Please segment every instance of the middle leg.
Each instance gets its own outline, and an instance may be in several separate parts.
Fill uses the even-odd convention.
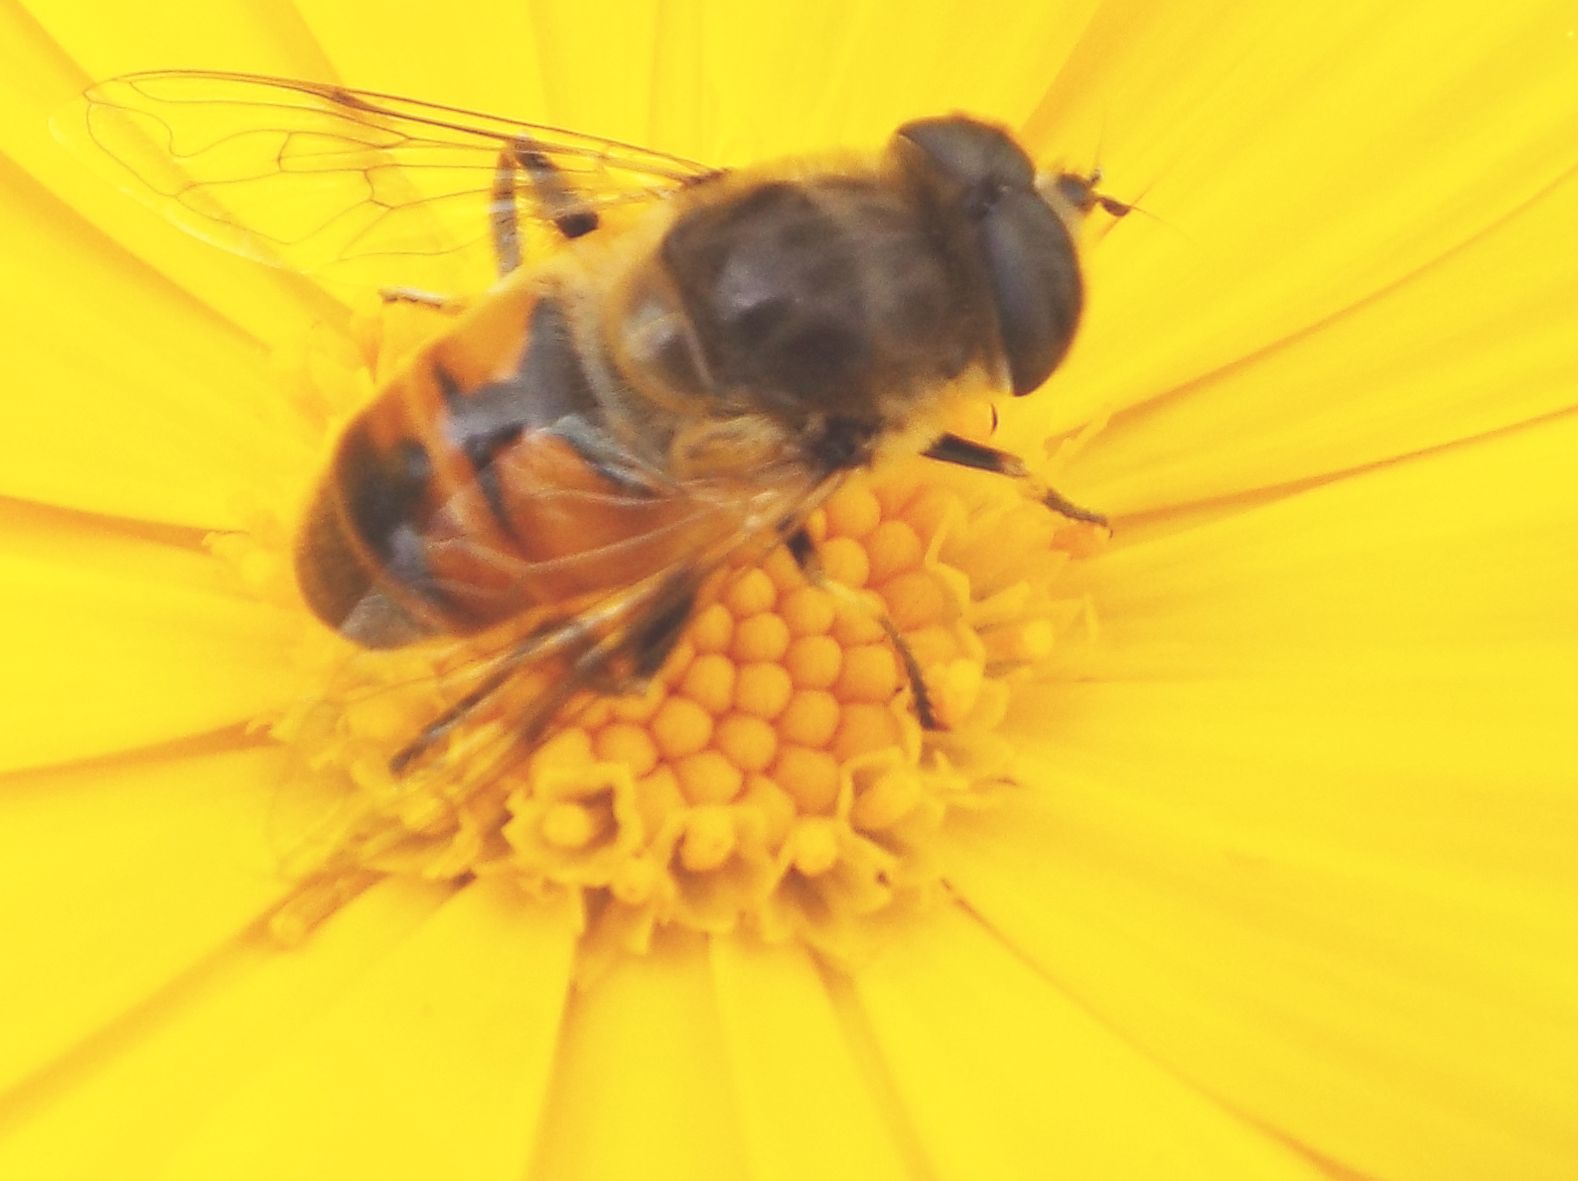
[[[941,729],[922,669],[910,646],[886,612],[879,607],[875,608],[850,587],[827,578],[817,558],[814,541],[802,524],[787,534],[784,544],[808,582],[830,594],[837,603],[849,604],[872,615],[879,624],[899,659],[911,689],[916,717],[926,731]]]

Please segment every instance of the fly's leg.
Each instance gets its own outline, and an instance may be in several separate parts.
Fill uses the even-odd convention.
[[[501,150],[495,170],[490,203],[490,220],[498,272],[501,277],[519,268],[522,262],[520,219],[517,203],[522,172],[527,180],[537,217],[552,224],[565,239],[573,239],[594,231],[599,226],[599,217],[550,158],[536,149],[530,139],[518,136]]]
[[[633,620],[617,651],[588,677],[588,686],[601,695],[612,696],[643,693],[664,665],[694,613],[698,586],[692,571],[675,571],[638,618]]]
[[[831,595],[836,602],[853,605],[876,619],[900,660],[911,689],[916,717],[926,731],[941,729],[919,662],[902,634],[883,609],[873,606],[869,599],[847,586],[827,578],[817,557],[813,540],[802,525],[794,528],[785,538],[785,546],[808,581]]]
[[[1109,523],[1103,515],[1073,503],[1032,475],[1020,458],[1010,453],[983,445],[953,434],[943,434],[922,453],[927,457],[955,465],[1005,476],[1019,483],[1027,495],[1062,515],[1071,519],[1105,526]]]
[[[679,638],[692,613],[698,586],[694,572],[677,569],[646,593],[610,604],[596,616],[589,614],[550,621],[519,639],[480,682],[425,726],[417,736],[390,759],[390,772],[401,776],[432,755],[441,742],[526,669],[557,659],[566,666],[515,721],[522,741],[534,743],[566,704],[583,689],[605,695],[638,692],[659,670]]]

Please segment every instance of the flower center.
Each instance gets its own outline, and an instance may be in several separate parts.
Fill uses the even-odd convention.
[[[446,738],[441,756],[398,775],[389,763],[444,707],[437,686],[456,669],[454,652],[359,652],[303,615],[303,658],[326,671],[323,695],[270,720],[273,733],[292,746],[291,771],[278,812],[299,891],[275,918],[275,933],[292,938],[367,883],[396,872],[441,879],[508,874],[533,891],[573,891],[583,903],[590,954],[644,950],[656,928],[669,923],[713,933],[748,926],[770,939],[800,938],[835,956],[848,949],[861,920],[934,884],[925,846],[952,807],[978,804],[1010,783],[1010,751],[996,734],[1016,682],[1035,675],[1064,631],[1083,625],[1084,605],[1058,592],[1067,562],[1099,541],[1099,529],[1053,515],[1007,482],[919,459],[850,478],[806,521],[827,585],[812,585],[785,549],[717,573],[662,667],[642,693],[574,701],[531,751],[511,738],[510,707],[529,698],[538,684],[527,671]],[[375,328],[380,347],[311,366],[304,405],[345,409],[372,387],[412,310],[395,304]],[[257,589],[288,599],[285,521],[215,543]],[[916,692],[925,693],[937,728],[923,729],[915,709]]]

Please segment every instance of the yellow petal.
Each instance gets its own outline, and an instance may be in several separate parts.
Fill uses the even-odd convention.
[[[265,835],[280,760],[276,751],[199,751],[159,758],[126,759],[55,771],[6,777],[0,803],[0,920],[6,941],[3,1018],[0,1025],[0,1085],[11,1085],[141,1003],[253,923],[286,890]]]
[[[1569,951],[1578,929],[1578,889],[1569,837],[1578,825],[1578,733],[1572,725],[1578,501],[1568,472],[1578,439],[1578,414],[1413,459],[1191,528],[1182,518],[1089,565],[1106,624],[1098,644],[1067,654],[1068,674],[1103,679],[1027,699],[1021,729],[1029,791],[998,814],[960,825],[946,872],[976,908],[1072,993],[1209,1091],[1368,1176],[1564,1176],[1578,1150],[1578,967]]]
[[[810,58],[794,75],[786,68],[782,83],[830,120],[821,145],[807,137],[818,132],[816,120],[794,137],[766,139],[769,150],[816,151],[830,141],[876,148],[903,121],[961,111],[1019,127],[1045,96],[1049,84],[1085,30],[1097,3],[1087,0],[1048,5],[992,0],[977,4],[948,0],[923,0],[897,10],[889,3],[869,1],[855,6],[827,4],[819,12],[827,31],[807,38],[794,27],[805,5],[784,9],[777,23],[751,40],[764,45],[794,37]],[[765,54],[739,56],[734,63],[744,84]],[[767,103],[774,120],[793,121],[794,107]]]
[[[1190,529],[1182,524],[1090,564],[1106,625],[1099,643],[1069,657],[1069,675],[1103,678],[1028,697],[1019,721],[1027,790],[997,814],[959,824],[945,871],[973,906],[1081,1001],[1211,1093],[1367,1176],[1562,1177],[1578,1149],[1578,964],[1569,952],[1578,930],[1578,888],[1569,835],[1578,828],[1578,746],[1571,672],[1578,649],[1571,602],[1578,503],[1566,471],[1578,439],[1578,416],[1570,416],[1393,465]]]
[[[727,1040],[734,1084],[753,1178],[799,1181],[808,1177],[870,1181],[913,1177],[919,1170],[907,1166],[904,1147],[897,1143],[870,1080],[862,1075],[819,972],[806,951],[796,947],[767,948],[732,936],[711,941],[719,1007]]]
[[[1438,261],[1311,329],[1117,418],[1070,468],[1069,481],[1109,512],[1125,514],[1265,487],[1284,486],[1538,418],[1578,402],[1578,357],[1569,320],[1558,311],[1570,302],[1578,274],[1571,259],[1550,245],[1578,235],[1578,175],[1578,170]]]
[[[853,983],[908,1116],[940,1179],[1099,1177],[1107,1181],[1182,1176],[1263,1181],[1324,1176],[1305,1159],[1203,1096],[1108,1030],[962,912],[949,908],[903,930],[880,961],[862,966]]]
[[[1362,458],[1385,446],[1402,451],[1455,428],[1451,417],[1408,433],[1364,378],[1383,378],[1397,344],[1422,356],[1437,337],[1429,321],[1480,324],[1457,315],[1456,300],[1481,308],[1473,287],[1486,281],[1493,303],[1572,274],[1563,252],[1528,248],[1540,226],[1501,234],[1509,249],[1481,251],[1477,261],[1437,261],[1506,220],[1574,168],[1573,122],[1578,115],[1570,9],[1547,3],[1377,6],[1354,2],[1297,10],[1236,2],[1207,23],[1190,6],[1105,5],[1030,125],[1033,140],[1083,166],[1100,157],[1106,191],[1137,201],[1156,218],[1134,215],[1089,250],[1090,306],[1072,356],[1031,408],[1015,406],[1007,422],[1071,425],[1176,392],[1178,422],[1188,423],[1184,406],[1206,406],[1220,381],[1237,390],[1236,370],[1249,358],[1267,406],[1286,404],[1273,364],[1281,348],[1394,287],[1425,286],[1417,299],[1387,295],[1396,314],[1339,336],[1329,362],[1359,369],[1349,380],[1318,379],[1327,397],[1287,374],[1315,432],[1341,433],[1321,412],[1330,400],[1372,405],[1391,435],[1364,446],[1369,419],[1357,409],[1348,421]],[[1134,423],[1135,439],[1125,449],[1210,446],[1213,426],[1234,420],[1226,407],[1180,437]],[[1542,214],[1543,233],[1569,237],[1574,215],[1570,194],[1563,214]],[[1447,394],[1481,416],[1491,415],[1490,391]],[[1527,305],[1541,325],[1556,319],[1561,300]],[[1528,409],[1514,404],[1499,421],[1516,421]],[[1143,481],[1146,471],[1128,466],[1126,476]],[[1306,463],[1346,464],[1337,456]]]
[[[1422,750],[1451,732],[1451,717],[1432,717],[1428,727],[1406,709],[1334,683],[1323,691],[1247,686],[1163,686],[1141,693],[1109,688],[1078,704],[1091,748],[1060,742],[1055,788],[959,826],[945,865],[964,898],[1067,993],[1202,1092],[1367,1177],[1565,1178],[1578,1151],[1578,1017],[1573,1008],[1578,972],[1569,950],[1578,931],[1569,835],[1576,820],[1571,782],[1525,781],[1515,767],[1500,777],[1443,768],[1468,740],[1402,767],[1373,760],[1389,729]],[[1280,742],[1248,744],[1238,735],[1278,733]],[[1301,740],[1289,735],[1291,717],[1312,728]]]
[[[251,426],[256,341],[301,336],[290,285],[120,212],[42,139],[40,115],[93,75],[178,61],[367,83],[561,122],[726,162],[881,135],[900,118],[958,106],[1035,123],[1047,153],[1105,166],[1115,195],[1138,199],[1183,233],[1133,217],[1092,252],[1089,330],[1027,435],[1129,406],[1070,476],[1125,514],[1320,475],[1518,421],[1560,404],[1571,378],[1563,329],[1537,314],[1570,301],[1561,266],[1570,216],[1505,218],[1572,165],[1571,16],[1565,5],[1330,6],[1305,12],[1236,2],[1213,14],[1129,4],[1092,6],[812,4],[766,13],[690,0],[581,9],[546,2],[496,15],[481,4],[369,23],[336,0],[288,9],[139,10],[134,20],[28,0],[60,45],[17,7],[0,16],[0,100],[19,117],[0,132],[0,182],[19,195],[10,238],[47,247],[0,314],[30,344],[24,387],[72,395],[39,407],[1,458],[13,495],[188,525],[234,522],[233,491],[257,489],[281,461],[273,428]],[[1570,1162],[1572,976],[1547,951],[1571,945],[1567,815],[1570,634],[1557,616],[1572,567],[1501,536],[1473,501],[1466,533],[1417,528],[1451,481],[1400,494],[1417,547],[1403,554],[1296,508],[1216,531],[1178,513],[1122,535],[1112,574],[1111,644],[1067,662],[1097,676],[1187,675],[1190,650],[1220,678],[1281,667],[1283,680],[1068,687],[1033,718],[1069,768],[1058,810],[1005,809],[988,855],[960,828],[954,879],[1041,966],[1178,1072],[1181,1083],[1070,1005],[1066,996],[960,915],[902,937],[838,1016],[881,1105],[880,1044],[913,1130],[889,1115],[907,1162],[945,1176],[1046,1175],[1307,1176],[1303,1157],[1235,1118],[1234,1108],[1361,1171],[1390,1176],[1558,1175]],[[123,1177],[159,1163],[188,1119],[204,1130],[178,1153],[188,1175],[229,1175],[264,1123],[267,1173],[496,1175],[621,1176],[746,1174],[773,1148],[758,1130],[778,1080],[736,1086],[733,1073],[796,1056],[750,1005],[753,987],[815,996],[805,972],[672,948],[574,1001],[546,1107],[536,1119],[566,967],[557,934],[522,940],[473,887],[369,970],[305,951],[265,969],[233,946],[173,989],[159,987],[218,927],[152,936],[150,969],[128,937],[78,954],[83,935],[23,947],[116,979],[72,988],[59,1006],[100,1029],[116,996],[134,1015],[30,1087],[28,1108],[60,1138],[107,1127],[137,1164],[73,1144],[0,1173]],[[207,683],[183,644],[171,663],[90,625],[83,644],[144,675],[136,683],[50,680],[37,639],[24,681],[86,702],[90,740],[108,748],[138,739],[104,703],[179,734],[210,687],[215,718],[244,697],[221,672]],[[126,618],[89,577],[118,573],[97,549],[89,562],[21,557],[16,619]],[[1464,537],[1535,572],[1529,580],[1476,570],[1452,602],[1369,601],[1355,581],[1450,586],[1474,555],[1420,556]],[[154,559],[136,559],[131,623],[167,640],[190,626],[152,590]],[[434,901],[409,889],[356,950],[378,958]],[[1344,666],[1345,623],[1373,602],[1381,636]],[[112,765],[104,780],[154,817],[188,801],[149,794]],[[348,1126],[387,1125],[391,1110],[417,1146],[338,1136]],[[62,894],[100,919],[109,870]],[[47,833],[42,808],[17,829],[16,866]],[[68,205],[131,244],[124,255],[62,215]],[[36,1059],[67,1040],[46,996]],[[55,834],[110,845],[104,831],[68,812]],[[51,1105],[78,1079],[107,1111]],[[57,742],[25,702],[18,743]],[[1329,354],[1294,339],[1326,325],[1341,348]],[[1565,543],[1571,522],[1556,514],[1524,519]],[[837,1040],[814,1003],[799,1036]],[[323,933],[359,931],[369,909],[358,903]],[[45,564],[69,572],[52,617]],[[169,248],[169,283],[135,262]],[[233,635],[194,604],[197,635]],[[182,921],[204,906],[150,894]],[[1417,675],[1365,690],[1405,659]],[[1210,546],[1241,543],[1215,576]],[[240,386],[244,397],[217,409],[201,399]],[[220,872],[220,911],[243,893]],[[859,1093],[838,1055],[836,1094]],[[208,599],[176,577],[179,604]]]
[[[51,118],[91,83],[125,71],[189,64],[194,68],[237,68],[290,77],[322,76],[326,71],[321,59],[276,8],[263,21],[234,5],[212,6],[200,16],[176,6],[146,5],[132,22],[92,5],[25,4],[9,6],[0,16],[0,90],[7,102],[8,118],[0,123],[0,143],[9,157],[109,235],[106,244],[128,249],[153,265],[149,275],[164,275],[231,315],[242,326],[263,316],[284,315],[286,324],[305,324],[317,298],[308,285],[280,271],[245,266],[169,227],[128,200],[118,187],[126,178],[64,149],[51,130]],[[201,39],[228,21],[231,26],[223,43],[202,44]],[[225,60],[227,48],[247,54]]]
[[[569,981],[575,927],[566,907],[530,905],[510,882],[473,883],[440,908],[418,931],[283,1043],[277,1055],[245,1081],[176,1149],[167,1177],[492,1177],[519,1177],[530,1151],[530,1134],[553,1060],[555,1031]],[[236,1144],[249,1146],[238,1161]]]
[[[49,6],[46,28],[14,5],[0,13],[0,165],[8,200],[0,214],[12,242],[2,297],[7,330],[13,428],[6,432],[5,492],[127,515],[143,512],[156,519],[215,525],[233,521],[234,507],[206,484],[234,464],[227,487],[236,490],[277,437],[258,398],[279,399],[261,365],[270,343],[300,338],[314,321],[335,317],[337,305],[300,277],[232,257],[182,233],[120,190],[132,181],[106,159],[88,159],[68,150],[50,134],[51,117],[109,71],[182,61],[218,65],[213,52],[178,47],[205,23],[188,13],[144,11],[136,22],[115,22],[94,6]],[[299,59],[274,59],[273,72],[302,73]],[[237,9],[209,11],[209,21],[244,19]],[[270,37],[250,29],[243,43],[260,48]],[[63,37],[84,55],[76,62],[55,38]],[[299,456],[298,442],[284,456]]]
[[[1084,28],[1092,3],[1040,7],[1003,0],[964,5],[955,0],[926,0],[897,14],[887,3],[818,3],[773,8],[712,3],[602,0],[592,4],[536,6],[523,60],[503,68],[503,82],[523,72],[529,80],[509,83],[521,96],[505,109],[531,111],[538,85],[549,120],[719,163],[735,164],[844,145],[876,147],[904,120],[961,109],[1018,124],[1045,93],[1048,78]],[[476,19],[485,27],[499,23],[491,12]],[[462,93],[476,94],[480,84],[472,80]],[[536,45],[539,67],[532,70],[531,46]]]
[[[303,77],[325,65],[289,10],[256,9],[236,4],[216,4],[197,12],[172,4],[150,4],[140,11],[136,20],[120,19],[121,14],[94,4],[63,6],[44,0],[25,0],[19,7],[31,12],[36,23],[31,48],[37,53],[46,29],[48,38],[93,78],[105,78],[131,70],[190,65],[196,68],[244,70]]]
[[[670,939],[641,960],[622,960],[590,988],[575,995],[566,1015],[530,1177],[542,1181],[636,1177],[652,1178],[745,1177],[747,1157],[737,1120],[725,1041],[712,991],[703,940],[696,937]]]
[[[13,343],[8,351],[8,428],[0,437],[0,493],[116,515],[202,526],[236,524],[239,497],[266,487],[283,464],[308,462],[300,434],[287,432],[280,393],[268,375],[262,346],[78,222],[37,182],[0,159],[0,178],[8,197],[0,207],[0,230],[9,240],[29,242],[28,263],[12,269],[0,290],[0,316]]]
[[[434,886],[392,881],[372,888],[332,917],[291,955],[281,955],[278,946],[249,930],[149,1002],[128,1010],[109,1030],[0,1101],[0,1176],[44,1179],[112,1176],[128,1181],[161,1175],[167,1157],[199,1121],[280,1052],[280,1047],[378,967],[391,949],[412,936],[451,891]],[[254,1143],[257,1130],[277,1132],[284,1126],[266,1111],[245,1142]],[[234,1161],[220,1171],[231,1176]]]
[[[310,2],[295,5],[306,33],[301,39],[334,68],[333,77],[348,85],[528,120],[558,120],[561,115],[545,106],[545,69],[561,65],[539,51],[540,5],[499,5],[495,0],[456,0],[439,13],[426,5],[388,6],[372,20],[365,8],[357,4]],[[586,131],[612,134],[611,130],[588,125],[576,125]],[[584,23],[594,28],[607,29],[588,13]],[[644,57],[651,57],[650,43],[640,41]],[[421,53],[410,52],[415,44],[424,47]]]
[[[7,721],[0,735],[0,768],[89,758],[117,750],[146,746],[242,723],[301,690],[278,657],[291,621],[221,587],[217,565],[206,555],[81,516],[12,503],[0,522],[0,615],[7,620],[4,637],[6,670],[18,690],[7,703]]]
[[[1070,647],[1063,657],[1066,675],[1106,679],[1200,677],[1261,673],[1292,677],[1445,677],[1492,686],[1523,701],[1573,702],[1571,667],[1578,648],[1578,612],[1573,611],[1573,587],[1578,584],[1578,485],[1572,478],[1572,456],[1578,453],[1578,412],[1502,435],[1385,467],[1194,527],[1181,520],[1106,552],[1080,571],[1103,620],[1099,643]]]

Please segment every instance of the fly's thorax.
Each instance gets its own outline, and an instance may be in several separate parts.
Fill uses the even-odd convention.
[[[893,172],[864,162],[859,171],[817,173],[802,179],[742,177],[708,186],[687,198],[643,266],[632,271],[612,300],[609,340],[628,381],[651,392],[654,400],[715,415],[760,414],[778,420],[791,435],[834,418],[885,427],[904,418],[908,407],[983,361],[983,325],[991,323],[957,261],[940,248],[914,195]]]
[[[658,411],[689,417],[709,414],[719,400],[695,329],[676,285],[649,251],[615,281],[602,307],[596,348],[605,356],[612,372]]]

